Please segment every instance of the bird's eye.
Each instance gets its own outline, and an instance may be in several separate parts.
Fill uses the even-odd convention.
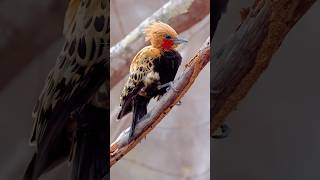
[[[165,38],[167,39],[171,39],[171,36],[170,35],[166,35]]]

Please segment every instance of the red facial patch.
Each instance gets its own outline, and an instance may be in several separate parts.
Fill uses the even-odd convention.
[[[168,39],[164,39],[162,43],[162,48],[165,49],[171,49],[174,44],[173,40],[169,39],[168,41]]]

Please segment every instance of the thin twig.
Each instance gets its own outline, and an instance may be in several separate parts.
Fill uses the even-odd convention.
[[[114,164],[139,143],[169,112],[174,106],[184,95],[188,90],[195,80],[200,72],[209,61],[210,57],[210,40],[208,37],[206,41],[203,45],[185,67],[185,69],[177,80],[174,81],[174,87],[177,91],[171,89],[164,95],[153,109],[149,113],[145,115],[137,125],[135,130],[134,139],[130,141],[128,137],[129,128],[123,131],[115,141],[111,144],[110,149],[110,167]]]

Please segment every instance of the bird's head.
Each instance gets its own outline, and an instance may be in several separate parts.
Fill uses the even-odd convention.
[[[149,26],[145,28],[146,41],[150,41],[151,45],[156,48],[158,48],[164,50],[168,50],[176,48],[179,44],[188,42],[186,40],[178,38],[178,35],[176,31],[171,27],[169,25],[162,22],[154,22]]]

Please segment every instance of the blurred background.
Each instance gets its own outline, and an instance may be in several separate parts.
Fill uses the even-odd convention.
[[[0,129],[0,180],[20,180],[35,148],[29,146],[28,142],[32,126],[31,112],[42,88],[48,72],[52,68],[63,45],[62,31],[64,16],[68,0],[1,0],[0,5],[0,76]],[[181,106],[174,108],[171,112],[144,141],[112,168],[111,173],[111,178],[120,180],[131,179],[171,179],[209,179],[209,100],[209,71],[207,67],[200,75],[193,87],[186,95]],[[142,21],[168,1],[128,0],[111,0],[111,27],[112,33],[111,44],[113,45],[126,35]],[[207,17],[191,29],[181,35],[189,39],[190,43],[180,49],[185,60],[192,56],[209,35],[209,17]],[[67,180],[70,176],[70,167],[68,163],[64,164],[41,178],[43,180]],[[118,122],[111,122],[113,129],[112,138],[116,137],[118,132],[129,125],[130,119]],[[119,93],[123,85],[122,81],[111,92],[112,98],[111,102],[113,108],[119,104]]]
[[[31,112],[36,101],[44,84],[44,81],[49,71],[53,66],[60,51],[63,43],[62,36],[62,30],[65,11],[68,3],[66,0],[1,0],[0,3],[0,90],[0,173],[0,180],[21,180],[26,167],[30,160],[35,149],[29,146],[28,141],[30,136],[33,121],[31,117]],[[69,167],[65,164],[42,179],[55,180],[59,179],[64,180],[69,179]]]
[[[213,140],[211,144],[212,176],[214,180],[233,180],[237,179],[254,180],[299,180],[303,179],[310,180],[316,180],[320,178],[319,166],[320,158],[320,116],[319,112],[320,90],[320,79],[319,62],[320,54],[319,48],[320,36],[320,2],[318,1],[313,6],[288,34],[278,51],[274,56],[269,66],[244,99],[240,103],[235,111],[230,114],[226,121],[233,128],[230,137],[222,140]],[[239,12],[241,8],[251,6],[254,0],[242,0],[240,1],[230,1],[227,13],[221,20],[215,37],[217,47],[221,46],[239,24],[240,20]]]
[[[240,179],[255,180],[271,179],[314,180],[319,179],[318,165],[320,160],[320,133],[319,94],[320,90],[319,81],[319,61],[320,3],[316,2],[309,11],[290,32],[267,69],[235,111],[228,117],[227,122],[232,128],[232,134],[225,140],[211,141],[212,177],[216,180],[229,180]],[[49,71],[55,62],[63,43],[62,34],[63,19],[67,4],[67,0],[0,0],[0,129],[0,180],[20,180],[34,149],[27,145],[32,125],[31,112]],[[209,179],[209,102],[209,69],[206,67],[190,90],[182,100],[182,105],[174,107],[165,119],[132,151],[114,166],[111,171],[111,179],[140,179],[153,180],[156,176],[160,179]],[[111,0],[111,44],[113,45],[167,1],[129,0]],[[243,0],[241,1],[230,1],[228,11],[220,23],[216,36],[218,46],[223,43],[240,23],[239,10],[252,4],[254,0]],[[208,25],[209,17],[181,35],[191,40],[188,45],[180,49],[184,59],[190,57],[209,34]],[[41,179],[45,180],[69,180],[70,167],[65,163]],[[111,122],[113,128],[111,140],[116,137],[121,130],[129,125],[130,119],[118,122]],[[118,105],[119,92],[124,82],[120,82],[111,92],[112,97],[111,102],[114,107]]]
[[[179,179],[194,180],[206,180],[210,178],[210,155],[209,124],[209,77],[209,65],[201,73],[191,88],[182,99],[182,105],[174,107],[170,113],[148,134],[146,138],[111,168],[111,179],[120,180],[175,180]],[[144,20],[165,4],[167,0],[150,1],[148,0],[111,0],[111,47],[129,33]],[[191,58],[209,36],[210,30],[209,25],[210,19],[209,15],[186,31],[179,35],[189,41],[185,46],[179,48],[183,61],[177,74],[178,77],[189,58]],[[118,111],[120,94],[127,79],[127,76],[111,90],[110,98],[111,110],[111,143],[115,140],[122,130],[130,126],[132,118],[131,114],[117,122],[115,119]],[[150,109],[154,106],[155,100],[147,107]]]

